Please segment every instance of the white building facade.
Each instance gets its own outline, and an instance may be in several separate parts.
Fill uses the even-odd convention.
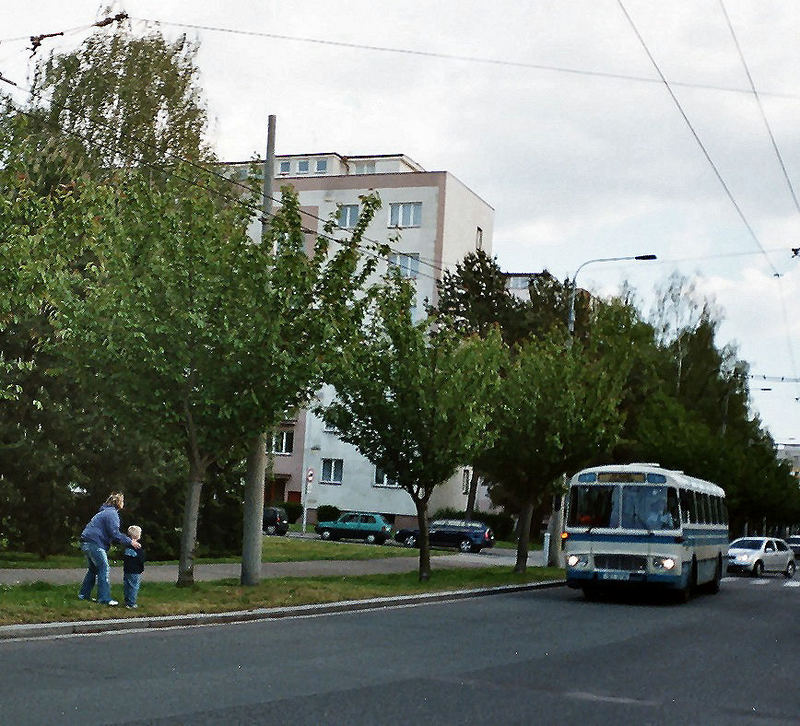
[[[437,296],[436,284],[445,268],[453,268],[469,252],[481,248],[491,254],[494,209],[450,173],[443,171],[429,172],[403,154],[347,157],[335,153],[276,156],[274,190],[277,198],[279,187],[289,183],[298,192],[304,227],[322,233],[324,221],[336,214],[343,237],[354,226],[360,211],[359,197],[377,191],[383,204],[366,230],[365,238],[391,245],[392,253],[380,264],[376,274],[384,275],[389,264],[397,265],[403,275],[415,280],[417,312],[422,316],[426,301],[435,304]],[[342,441],[317,415],[303,410],[295,420],[284,422],[273,443],[273,478],[267,485],[266,501],[302,501],[305,481],[312,479],[305,498],[311,522],[319,505],[333,505],[342,510],[370,511],[391,516],[400,527],[417,519],[411,496],[388,479],[354,447]],[[465,508],[470,471],[464,467],[434,492],[430,502],[430,512],[442,507]],[[486,510],[491,506],[484,487],[480,489],[475,509]],[[334,393],[327,388],[318,394],[322,403],[327,403]],[[247,163],[232,165],[246,169]]]

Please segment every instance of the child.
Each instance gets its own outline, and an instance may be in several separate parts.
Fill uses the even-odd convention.
[[[144,548],[135,549],[130,546],[125,549],[123,557],[123,586],[125,606],[129,608],[138,608],[136,601],[141,581],[141,576],[144,570],[145,554]],[[141,527],[132,524],[126,531],[133,542],[139,542],[142,532]]]

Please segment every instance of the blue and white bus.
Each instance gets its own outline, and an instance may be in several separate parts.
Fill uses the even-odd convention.
[[[715,484],[652,464],[632,463],[623,465],[605,465],[588,468],[577,473],[569,482],[565,526],[563,535],[567,585],[573,588],[581,588],[588,600],[604,589],[621,585],[652,585],[675,591],[686,601],[697,586],[704,585],[711,592],[718,592],[728,545],[728,520],[724,489]]]

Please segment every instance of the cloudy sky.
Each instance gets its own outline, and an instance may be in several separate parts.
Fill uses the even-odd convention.
[[[657,289],[674,271],[693,279],[699,292],[714,299],[724,315],[718,344],[734,343],[758,379],[751,381],[753,406],[778,442],[800,443],[800,384],[772,379],[800,377],[800,255],[791,257],[800,240],[800,78],[800,4],[795,0],[499,0],[490,3],[459,0],[377,2],[373,0],[215,1],[126,0],[112,7],[129,13],[133,29],[143,31],[156,20],[169,38],[185,32],[202,43],[199,58],[216,148],[225,160],[243,160],[264,152],[267,114],[277,114],[277,153],[338,152],[345,155],[405,153],[428,170],[449,170],[496,209],[494,251],[504,269],[518,273],[548,269],[560,278],[571,277],[587,259],[657,253],[657,262],[592,264],[581,270],[578,284],[601,294],[613,294],[625,280],[637,290],[646,313]],[[97,0],[0,0],[0,74],[24,87],[29,74],[30,35],[68,31],[43,43],[42,51],[74,49],[86,35],[85,27],[104,16]]]

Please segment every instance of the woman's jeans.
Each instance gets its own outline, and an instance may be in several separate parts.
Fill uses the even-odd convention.
[[[95,543],[83,542],[80,547],[87,557],[88,570],[81,587],[79,594],[80,599],[89,600],[94,586],[97,581],[98,596],[97,600],[101,603],[108,603],[111,599],[111,593],[109,575],[109,564],[106,550]]]
[[[133,606],[137,604],[137,597],[141,581],[141,573],[124,573],[123,579],[124,601],[127,606]]]

